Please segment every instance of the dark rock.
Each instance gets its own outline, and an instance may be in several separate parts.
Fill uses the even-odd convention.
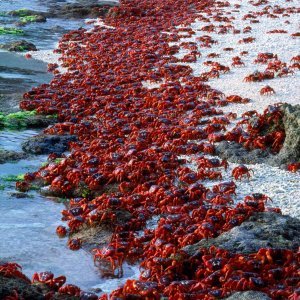
[[[245,254],[257,252],[261,248],[281,248],[295,250],[300,246],[300,220],[290,217],[271,212],[263,212],[261,213],[256,213],[239,226],[233,228],[229,231],[222,234],[216,238],[211,238],[207,240],[203,240],[193,245],[187,246],[183,249],[191,255],[197,252],[199,248],[208,248],[213,245],[219,248],[225,249],[235,253],[243,253]]]
[[[119,209],[112,212],[116,215],[116,220],[113,222],[109,219],[98,224],[96,222],[92,227],[88,226],[84,226],[77,232],[71,234],[71,238],[80,238],[82,242],[82,248],[86,250],[86,251],[90,251],[95,248],[100,248],[108,245],[112,237],[112,235],[116,226],[121,225],[121,226],[127,223],[131,220],[132,216],[128,211],[124,210],[119,210]],[[107,209],[107,213],[111,212]]]
[[[49,186],[41,186],[41,187],[39,191],[42,196],[49,197],[59,197],[63,194],[58,192],[57,192],[51,189],[51,188],[50,184]]]
[[[28,154],[22,152],[18,152],[6,150],[1,150],[0,148],[0,164],[1,164],[13,161],[17,161],[24,158],[28,157]]]
[[[96,248],[100,248],[106,246],[110,241],[112,237],[113,231],[107,226],[102,224],[91,227],[83,227],[79,232],[71,234],[71,238],[80,238],[82,242],[82,248],[89,252],[93,250],[92,249]]]
[[[76,136],[72,135],[46,135],[42,134],[32,137],[31,137],[26,141],[22,143],[22,148],[24,152],[34,154],[47,154],[54,153],[58,155],[60,155],[64,152],[68,150],[68,146],[69,142],[77,140]]]
[[[93,3],[87,3],[83,4],[75,3],[71,3],[65,4],[61,6],[57,6],[51,7],[47,13],[48,16],[51,17],[69,19],[95,18],[103,16],[107,13],[110,8],[117,5],[117,3],[113,2],[105,2],[101,3],[98,2],[97,4]]]
[[[258,149],[257,149],[250,151],[246,150],[241,144],[234,142],[223,141],[216,145],[216,154],[223,159],[225,159],[231,162],[243,164],[250,164],[261,163],[265,162],[267,157],[268,158],[271,154],[272,155],[269,151],[265,151]]]
[[[91,227],[86,225],[81,227],[79,231],[75,233],[72,233],[71,238],[80,238],[82,242],[82,246],[86,251],[90,251],[95,248],[100,248],[106,246],[110,242],[114,229],[118,225],[123,225],[127,223],[132,219],[132,215],[128,211],[124,210],[116,210],[112,212],[116,215],[116,220],[113,222],[109,219],[98,224],[96,223]],[[110,209],[105,212],[110,213]]]
[[[29,116],[24,119],[23,121],[26,128],[44,128],[54,124],[58,121],[57,120],[56,118],[52,116],[38,115],[32,115],[34,116]]]
[[[9,296],[14,296],[14,291],[17,291],[19,299],[28,300],[42,300],[47,299],[46,295],[52,290],[46,285],[41,283],[37,283],[31,284],[22,279],[18,278],[10,278],[0,275],[0,299],[8,299]],[[53,293],[56,291],[52,291],[54,296],[50,299],[57,300],[78,300],[81,298],[65,294]],[[15,299],[14,297],[11,299]]]
[[[20,21],[16,22],[15,23],[16,26],[21,27],[19,26],[24,26],[30,23],[43,23],[47,21],[46,17],[39,15],[32,15],[34,16],[29,16],[20,18]]]
[[[13,52],[33,51],[37,51],[37,50],[36,46],[32,43],[28,42],[24,40],[19,40],[21,41],[17,41],[9,42],[5,44],[0,45],[0,48],[3,49]]]
[[[20,297],[25,300],[30,300],[34,299],[37,300],[41,300],[45,299],[45,298],[40,288],[41,287],[35,286],[37,285],[32,285],[21,279],[17,278],[10,278],[4,277],[0,275],[0,299],[4,299],[9,296],[12,296],[12,294],[15,289],[18,293],[19,297]]]
[[[20,9],[16,10],[12,10],[6,14],[15,17],[19,17],[36,16],[40,16],[45,18],[46,17],[46,13],[44,12],[37,11],[26,9]]]
[[[28,198],[32,198],[32,196],[24,192],[12,192],[11,194],[10,192],[10,197],[19,199]]]
[[[271,300],[271,298],[266,294],[261,292],[255,291],[247,291],[243,292],[237,292],[231,295],[230,297],[224,299],[229,300]]]
[[[280,165],[289,163],[294,162],[300,162],[300,105],[293,106],[288,104],[284,104],[281,109],[284,115],[283,120],[284,127],[286,136],[283,146],[279,153],[273,159],[275,164]]]
[[[277,155],[272,154],[270,151],[257,149],[250,151],[246,150],[242,145],[234,142],[223,141],[216,145],[216,153],[218,156],[231,162],[246,164],[266,163],[273,166],[277,166],[281,167],[291,163],[300,161],[300,105],[293,106],[289,104],[283,104],[281,108],[284,115],[283,118],[283,123],[286,135],[286,137],[282,148]]]
[[[32,128],[30,129],[44,128],[54,124],[57,120],[58,119],[53,116],[39,115],[35,115],[26,114],[22,115],[19,115],[18,117],[14,115],[6,116],[5,122],[0,122],[0,127],[2,128],[17,129]]]

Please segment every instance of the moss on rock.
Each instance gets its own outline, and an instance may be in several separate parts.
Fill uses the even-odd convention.
[[[23,30],[11,27],[0,27],[0,35],[5,35],[9,34],[16,35],[24,35],[24,31]]]

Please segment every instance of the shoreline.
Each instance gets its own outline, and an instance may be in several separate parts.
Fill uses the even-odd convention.
[[[229,296],[231,292],[240,290],[238,283],[228,286],[224,283],[208,283],[208,278],[215,270],[207,262],[181,251],[184,247],[206,239],[213,239],[239,229],[249,218],[271,214],[276,219],[281,217],[275,207],[282,204],[287,208],[287,199],[281,189],[290,189],[289,206],[293,205],[293,212],[299,219],[299,209],[295,202],[299,189],[299,173],[290,173],[262,165],[247,165],[246,172],[236,177],[233,172],[239,165],[230,163],[228,167],[220,161],[210,161],[215,144],[207,140],[208,135],[225,131],[222,116],[230,122],[228,112],[234,112],[233,103],[222,113],[223,107],[214,103],[225,100],[221,93],[210,87],[210,81],[203,80],[204,73],[193,75],[190,63],[181,65],[180,58],[191,59],[192,63],[201,63],[194,42],[196,29],[172,26],[172,34],[161,34],[167,25],[161,23],[161,17],[170,17],[168,3],[160,4],[161,11],[152,10],[148,18],[153,21],[149,27],[140,7],[151,10],[145,3],[112,9],[106,18],[107,28],[95,28],[90,31],[74,31],[77,39],[67,45],[61,43],[62,63],[70,72],[65,73],[57,72],[51,84],[41,91],[37,89],[20,103],[22,109],[38,108],[39,113],[59,113],[60,122],[46,130],[46,134],[76,134],[81,142],[71,142],[71,154],[57,163],[43,166],[34,177],[25,179],[25,183],[30,185],[33,180],[44,180],[55,191],[67,196],[72,194],[73,190],[81,188],[82,196],[71,201],[63,215],[68,227],[70,248],[75,251],[83,242],[75,235],[85,227],[111,225],[113,234],[107,246],[94,250],[95,260],[111,264],[111,275],[121,271],[124,260],[144,260],[140,266],[141,272],[139,280],[128,280],[121,289],[114,290],[112,295],[124,297],[132,292],[142,297],[185,295],[191,288],[196,298],[197,292],[209,295],[208,289],[215,291],[221,298]],[[246,253],[238,254],[249,263],[252,256],[268,268],[284,266],[292,261],[295,265],[296,247],[290,245],[283,253],[271,249],[267,256],[280,256],[279,260],[263,259],[266,250],[257,246],[250,256]],[[171,9],[179,15],[171,20],[175,23],[192,21],[196,17],[191,7],[178,11],[179,0]],[[229,264],[228,253],[214,248],[207,250],[200,248],[201,253],[212,260],[219,257]],[[222,15],[222,4],[215,6],[197,5],[204,10],[199,17],[206,23],[208,18],[214,18],[213,9]],[[242,290],[257,290],[272,296],[273,283],[269,282],[261,284],[244,285]],[[214,50],[207,46],[215,43],[206,37],[203,42],[202,56],[207,55]],[[205,267],[209,275],[192,275],[185,269],[188,262],[191,266],[189,272]],[[176,45],[166,43],[177,41],[180,46],[185,35],[193,40],[184,39],[188,49],[180,53]],[[156,216],[161,217],[154,229],[145,229],[146,222]],[[182,280],[191,280],[187,291],[181,289],[175,274]],[[268,199],[270,184],[276,189],[273,197],[278,197],[271,206]],[[146,80],[163,84],[153,89],[142,88]],[[295,286],[292,282],[285,290],[287,296],[297,293]],[[120,212],[131,217],[125,223],[116,215]],[[156,270],[154,261],[161,259],[166,265]],[[56,96],[49,100],[42,97],[45,92]],[[261,279],[263,270],[251,270]],[[170,278],[163,282],[159,279],[166,272]],[[123,18],[129,22],[127,30],[122,26]],[[220,122],[213,126],[210,120],[219,118]],[[248,270],[243,266],[238,266],[242,274]],[[128,51],[130,37],[134,46]],[[119,47],[113,44],[114,38],[120,42]],[[151,43],[146,37],[151,38],[160,44]],[[183,56],[191,51],[196,51],[188,57]],[[291,261],[284,261],[285,252]],[[196,284],[202,285],[202,289],[196,290]],[[67,41],[70,36],[64,35],[63,41]],[[228,76],[219,73],[221,80]],[[141,31],[137,30],[137,25],[143,26]],[[247,167],[255,171],[251,174]],[[201,34],[207,34],[203,28]],[[145,31],[148,26],[152,31]],[[104,294],[100,299],[106,299]]]

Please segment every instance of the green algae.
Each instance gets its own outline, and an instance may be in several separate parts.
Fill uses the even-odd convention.
[[[5,129],[3,128],[10,129],[18,129],[25,128],[27,125],[28,118],[29,118],[36,115],[36,111],[19,111],[19,112],[7,114],[7,115],[0,113],[0,128]]]
[[[41,16],[37,15],[28,15],[30,16],[20,17],[20,21],[21,25],[25,25],[29,23],[40,22],[41,22]]]
[[[27,9],[22,8],[22,9],[15,10],[10,12],[9,14],[13,16],[22,17],[26,17],[32,15],[32,11]]]
[[[9,175],[1,177],[2,180],[6,182],[16,182],[23,181],[24,179],[24,174],[20,174],[18,175]]]
[[[9,27],[0,27],[0,35],[5,35],[9,34],[14,35],[24,35],[24,31],[20,29]]]

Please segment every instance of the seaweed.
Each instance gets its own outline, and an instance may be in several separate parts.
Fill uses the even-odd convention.
[[[23,181],[24,179],[24,174],[20,174],[18,175],[9,175],[1,177],[2,180],[6,182],[16,182]]]
[[[28,118],[29,118],[36,115],[36,111],[19,111],[19,112],[7,114],[7,115],[0,113],[0,128],[17,129],[23,128],[27,126],[27,122]]]
[[[32,15],[32,11],[24,8],[16,10],[10,12],[9,14],[13,16],[22,17],[26,17]]]
[[[11,27],[0,27],[0,35],[12,34],[13,35],[24,35],[24,31],[21,29],[19,29]]]
[[[21,25],[25,25],[29,23],[37,22],[41,22],[46,20],[41,17],[42,16],[36,15],[27,15],[29,16],[20,17],[20,21]]]

